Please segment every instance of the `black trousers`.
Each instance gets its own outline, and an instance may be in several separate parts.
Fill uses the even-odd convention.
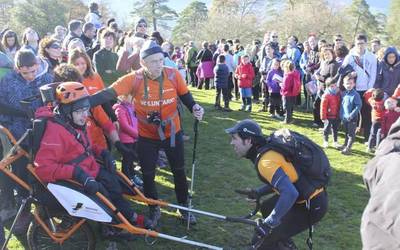
[[[128,178],[132,178],[135,173],[133,163],[136,161],[138,161],[137,156],[137,154],[132,154],[122,153],[122,171]],[[136,153],[137,151],[137,143],[124,143],[125,146],[130,149],[134,152]]]
[[[285,112],[285,117],[284,122],[288,123],[292,121],[293,117],[293,112],[296,99],[296,96],[283,96],[282,98],[283,108]]]
[[[198,84],[197,88],[200,89],[204,88],[203,87],[203,83],[204,85],[206,90],[208,90],[210,87],[210,78],[199,78],[198,80]]]
[[[313,104],[313,113],[314,123],[318,124],[319,126],[323,126],[322,120],[321,120],[320,116],[320,112],[321,98],[318,96],[317,95]]]
[[[103,168],[100,168],[100,170],[95,180],[102,184],[106,191],[107,192],[102,192],[107,198],[111,200],[116,207],[128,220],[132,219],[135,212],[131,206],[131,203],[124,199],[122,195],[123,190],[117,175]]]
[[[161,148],[165,150],[171,170],[173,174],[175,187],[175,191],[178,203],[183,203],[187,202],[188,196],[188,187],[184,165],[184,146],[182,137],[182,133],[181,131],[176,134],[175,141],[175,147],[171,147],[169,138],[163,141],[139,137],[138,144],[138,154],[143,176],[144,188],[144,193],[146,197],[158,199],[158,195],[155,183],[156,162],[158,158],[158,152]]]
[[[233,97],[232,92],[234,89],[233,77],[233,73],[231,72],[229,73],[228,82],[228,89],[229,99],[231,99]]]
[[[197,66],[193,67],[189,67],[190,82],[192,87],[196,87],[198,81],[196,73],[197,69]]]
[[[269,98],[270,102],[269,106],[269,110],[270,114],[274,115],[278,115],[282,116],[284,113],[282,107],[282,97],[280,93],[269,93],[270,97]]]
[[[362,100],[362,106],[360,111],[361,117],[359,121],[361,123],[360,125],[363,130],[363,135],[365,143],[367,140],[368,142],[371,126],[372,123],[371,118],[371,107],[369,103],[363,97],[366,91],[357,91],[359,94]]]
[[[235,78],[233,78],[234,87],[235,99],[238,100],[240,96],[240,92],[238,82],[239,81]]]
[[[228,88],[226,88],[216,87],[216,95],[215,106],[220,106],[221,94],[222,94],[223,99],[224,103],[224,107],[227,108],[229,107],[229,102],[230,98],[229,96],[229,92]]]
[[[265,237],[264,240],[259,249],[266,250],[273,250],[277,249],[277,242],[284,241],[308,229],[310,224],[312,225],[318,222],[323,218],[327,211],[328,207],[328,197],[326,192],[324,191],[312,199],[310,203],[310,212],[306,207],[305,203],[301,204],[294,204],[293,206],[282,219],[280,225],[273,229],[271,234]],[[268,216],[274,208],[280,196],[276,195],[265,201],[261,204],[261,212],[264,219]]]

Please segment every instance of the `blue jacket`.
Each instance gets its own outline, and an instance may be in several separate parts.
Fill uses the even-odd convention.
[[[346,121],[355,121],[357,120],[357,116],[362,106],[362,101],[360,96],[354,87],[353,89],[349,91],[345,91],[342,97],[342,99],[340,109],[340,116],[341,120]]]
[[[0,124],[10,130],[10,131],[17,140],[23,135],[26,130],[31,127],[31,122],[29,117],[20,114],[26,113],[26,109],[21,106],[20,101],[26,98],[40,95],[39,87],[52,82],[53,78],[51,74],[47,73],[47,69],[42,70],[44,71],[39,72],[34,80],[28,83],[20,74],[15,71],[12,71],[6,74],[0,81]],[[40,97],[30,104],[30,108],[34,111],[43,104]]]
[[[215,78],[214,79],[215,83],[218,88],[228,88],[228,84],[229,74],[230,74],[228,66],[225,64],[217,64],[214,68],[214,74]]]
[[[388,47],[385,52],[384,60],[378,64],[378,70],[376,80],[373,88],[381,88],[388,96],[392,96],[396,88],[400,82],[400,60],[397,49],[394,47]],[[387,58],[389,54],[396,54],[396,61],[392,64],[388,64]]]

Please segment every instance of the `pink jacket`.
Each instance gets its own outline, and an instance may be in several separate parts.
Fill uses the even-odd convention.
[[[115,111],[116,116],[117,116],[120,127],[119,133],[120,141],[123,143],[133,143],[137,141],[138,137],[138,122],[136,117],[134,113],[134,105],[128,102],[122,102],[114,105],[113,108]]]
[[[283,82],[281,88],[281,95],[284,96],[297,96],[299,93],[299,84],[301,87],[300,77],[300,73],[296,70],[293,71],[285,74],[284,75]]]

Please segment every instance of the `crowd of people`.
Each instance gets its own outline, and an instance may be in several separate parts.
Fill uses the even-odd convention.
[[[391,126],[400,115],[400,63],[398,51],[393,47],[383,48],[377,38],[369,42],[367,37],[361,34],[356,36],[353,43],[346,44],[341,35],[334,36],[333,40],[320,39],[314,34],[309,34],[307,41],[300,42],[296,36],[290,36],[285,45],[280,45],[277,32],[266,32],[263,41],[255,39],[252,44],[245,46],[237,39],[220,39],[215,42],[203,42],[198,50],[193,40],[176,47],[164,39],[158,31],[147,35],[147,21],[142,18],[138,20],[133,30],[125,32],[120,29],[116,21],[112,18],[103,23],[96,3],[90,3],[88,15],[83,20],[73,20],[68,23],[68,27],[56,26],[53,34],[47,34],[43,38],[30,26],[21,35],[8,28],[1,31],[0,59],[0,124],[9,129],[17,141],[32,124],[27,114],[28,109],[43,116],[57,118],[46,131],[34,161],[37,175],[46,183],[64,179],[74,179],[81,183],[90,194],[105,188],[112,200],[134,225],[144,221],[143,226],[154,229],[161,215],[159,206],[150,206],[148,218],[144,219],[135,213],[121,196],[121,189],[112,177],[115,170],[115,162],[110,150],[114,147],[122,154],[122,171],[138,186],[142,187],[146,196],[154,199],[158,198],[155,180],[156,166],[162,167],[169,163],[173,173],[178,204],[188,206],[188,188],[184,166],[183,145],[188,136],[184,134],[180,118],[183,105],[200,121],[204,112],[201,106],[196,103],[188,87],[208,90],[215,89],[215,109],[231,113],[230,101],[242,101],[240,111],[254,112],[254,103],[261,104],[259,112],[266,113],[285,124],[295,123],[295,110],[312,108],[313,126],[321,129],[323,136],[323,148],[329,148],[329,135],[333,136],[333,147],[340,149],[344,155],[350,155],[357,131],[363,134],[367,152],[372,152],[387,135]],[[55,82],[62,82],[57,88],[57,104],[54,110],[41,111],[42,101],[38,98],[25,107],[19,102],[27,97],[38,96],[40,87]],[[16,202],[2,203],[0,217],[3,221],[15,216],[16,206],[28,193],[23,188],[16,186],[17,194]],[[14,191],[7,178],[1,177],[1,199],[14,200]],[[27,178],[26,166],[30,159],[23,157],[13,163],[13,171],[23,179]],[[30,211],[26,209],[15,227],[17,233],[23,233],[31,219]],[[192,214],[178,210],[182,219],[195,224],[197,219]],[[341,122],[346,133],[343,145],[337,140]],[[70,163],[83,152],[91,156],[76,163]],[[103,159],[105,169],[96,163],[95,158]],[[83,140],[76,140],[74,133],[85,135]],[[53,145],[64,145],[61,149]],[[142,168],[138,173],[137,164]],[[65,157],[67,151],[72,153]]]

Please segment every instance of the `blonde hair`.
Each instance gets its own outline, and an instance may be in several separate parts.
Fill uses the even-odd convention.
[[[295,68],[294,63],[290,60],[283,60],[280,65],[282,70],[286,72],[290,72],[294,70]]]

